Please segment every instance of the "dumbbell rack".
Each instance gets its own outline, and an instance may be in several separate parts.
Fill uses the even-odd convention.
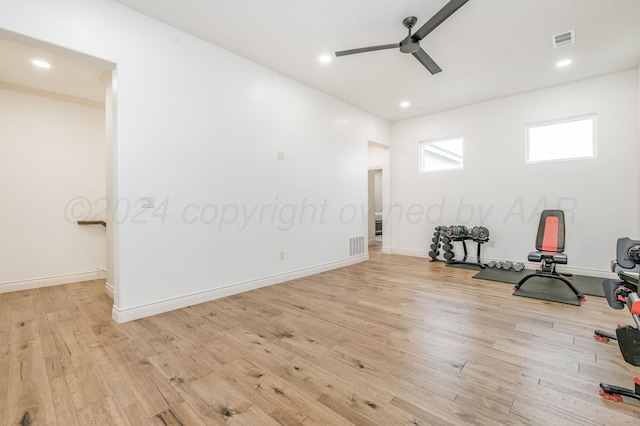
[[[446,260],[448,264],[464,264],[477,265],[482,269],[486,269],[486,265],[481,262],[481,247],[484,242],[482,241],[476,241],[477,245],[476,257],[477,261],[475,262],[467,262],[468,254],[466,240],[471,239],[469,236],[453,238],[452,237],[451,241],[457,241],[462,242],[463,252],[463,260],[456,260],[452,257]]]
[[[476,226],[470,230],[466,226],[460,225],[458,226],[450,226],[446,228],[445,234],[442,238],[443,243],[443,248],[445,251],[444,256],[448,264],[463,264],[476,265],[483,269],[487,266],[481,262],[481,247],[483,243],[489,240],[489,231],[486,227]],[[476,262],[467,262],[468,252],[466,240],[472,240],[477,243]],[[463,260],[455,260],[455,256],[453,250],[452,242],[461,242],[463,249]]]
[[[437,226],[435,229],[432,240],[432,244],[430,245],[431,251],[429,251],[429,256],[432,262],[439,261],[438,257],[440,254],[440,250],[442,243],[442,239],[448,227],[442,226]]]

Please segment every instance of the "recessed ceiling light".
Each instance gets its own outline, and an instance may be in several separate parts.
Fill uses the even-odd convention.
[[[403,102],[401,102],[400,105],[402,108],[407,108],[411,105],[410,102],[406,101]]]
[[[319,61],[322,63],[328,63],[332,61],[332,57],[329,55],[323,55],[319,57]]]
[[[565,67],[571,64],[572,62],[572,60],[568,59],[567,60],[563,60],[557,63],[556,65],[560,68]]]
[[[51,68],[51,66],[48,62],[41,60],[40,60],[37,59],[32,61],[32,64],[38,67],[43,68]]]

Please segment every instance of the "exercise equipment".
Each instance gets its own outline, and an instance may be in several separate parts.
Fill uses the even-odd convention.
[[[615,335],[599,330],[595,330],[594,338],[606,342],[617,340],[624,360],[634,366],[640,366],[640,297],[638,293],[638,275],[624,270],[618,270],[619,280],[605,279],[602,283],[608,303],[613,309],[622,309],[626,306],[630,312],[636,326],[626,325],[618,325]],[[617,240],[616,265],[633,271],[640,262],[640,241],[635,241],[625,237]],[[615,402],[623,402],[623,396],[633,398],[640,401],[640,378],[634,376],[634,390],[604,383],[600,383],[600,396]]]
[[[441,239],[443,243],[444,256],[448,264],[465,264],[478,266],[483,270],[486,266],[481,261],[481,245],[489,240],[489,231],[486,227],[476,226],[470,229],[464,225],[453,225],[447,227],[444,235]],[[471,240],[477,243],[476,262],[467,262],[468,255],[467,240]],[[462,260],[456,260],[454,250],[454,242],[460,242],[462,246],[463,254]]]
[[[512,268],[513,264],[511,261],[501,262],[501,268],[505,270],[508,270]]]
[[[529,280],[533,278],[540,277],[550,278],[559,280],[566,284],[571,290],[579,301],[586,301],[585,296],[576,289],[567,278],[572,274],[561,274],[556,271],[556,264],[567,264],[568,260],[566,254],[564,254],[565,238],[565,229],[564,212],[561,210],[545,210],[541,212],[536,241],[536,251],[529,253],[528,258],[529,261],[536,261],[541,263],[541,267],[533,273],[529,274],[522,278],[514,288],[513,295],[536,298],[545,300],[556,301],[564,303],[564,300],[555,299],[552,294],[546,294],[542,292],[528,293],[521,290],[522,286]]]
[[[447,237],[454,239],[461,239],[465,238],[469,235],[469,231],[467,227],[463,225],[458,225],[460,226],[449,226],[447,229],[446,233]]]
[[[520,262],[518,262],[514,264],[512,268],[513,268],[514,271],[519,272],[525,269],[525,267],[524,263]]]
[[[480,241],[485,242],[489,240],[489,230],[485,227],[479,226],[475,226],[470,230],[471,238],[475,241]]]
[[[437,261],[440,254],[440,250],[439,249],[441,245],[443,237],[447,230],[447,227],[443,226],[436,226],[434,231],[433,238],[430,240],[434,243],[430,245],[431,250],[428,254],[432,262],[433,261]]]

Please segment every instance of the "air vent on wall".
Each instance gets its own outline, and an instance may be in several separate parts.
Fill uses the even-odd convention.
[[[354,237],[349,237],[349,256],[355,256],[364,254],[365,247],[365,243],[364,236],[358,236]]]
[[[557,48],[572,44],[575,42],[575,34],[574,30],[570,30],[565,32],[558,34],[552,36],[553,48]]]

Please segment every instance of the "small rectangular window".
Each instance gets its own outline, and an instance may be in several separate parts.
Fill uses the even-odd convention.
[[[592,158],[596,156],[596,114],[570,118],[540,123],[527,124],[526,129],[526,163],[585,158]]]
[[[454,138],[425,141],[420,142],[420,172],[438,171],[442,170],[463,169],[463,138]]]

